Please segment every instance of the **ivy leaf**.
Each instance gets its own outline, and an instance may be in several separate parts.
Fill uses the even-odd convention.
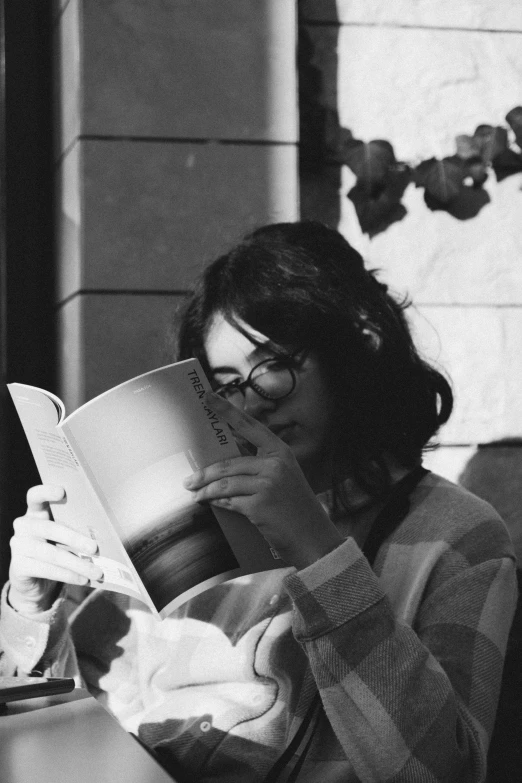
[[[522,155],[511,149],[507,149],[495,157],[492,164],[496,177],[499,182],[511,175],[522,172]]]
[[[327,160],[331,162],[343,163],[345,159],[346,151],[354,141],[352,133],[350,129],[342,127],[339,122],[339,118],[337,110],[331,109],[325,109],[324,136],[324,143]]]
[[[475,138],[468,135],[461,135],[456,137],[456,156],[463,161],[464,167],[464,178],[471,178],[474,187],[481,186],[486,180],[488,176],[487,168],[480,154],[480,148]]]
[[[522,106],[518,106],[511,110],[506,116],[506,120],[513,131],[515,135],[516,141],[519,147],[522,149]]]
[[[473,183],[473,187],[481,187],[488,178],[488,169],[482,158],[478,157],[473,158],[470,158],[465,161],[465,178],[470,177]]]
[[[466,220],[475,217],[478,213],[486,204],[490,202],[490,196],[484,188],[480,187],[472,187],[463,185],[457,196],[448,203],[442,203],[425,191],[425,204],[433,211],[440,210],[444,210],[457,219],[462,220]]]
[[[386,175],[384,183],[370,193],[364,182],[358,181],[347,195],[354,205],[362,231],[372,237],[383,231],[392,224],[402,219],[407,213],[401,202],[404,191],[411,180],[411,173],[409,167],[404,164],[397,164],[394,168],[389,170]]]
[[[347,145],[344,161],[354,173],[361,184],[370,192],[378,185],[384,184],[388,171],[396,162],[395,156],[392,145],[386,140],[374,140],[367,143],[354,139],[351,144]]]
[[[476,138],[468,135],[460,135],[456,137],[456,155],[464,160],[468,160],[472,158],[480,157],[481,150]]]
[[[507,129],[500,126],[479,125],[476,129],[473,137],[477,145],[481,157],[486,165],[490,165],[496,156],[508,149],[508,136]]]
[[[385,191],[375,198],[370,197],[365,189],[358,184],[356,184],[347,195],[354,205],[361,229],[364,233],[368,234],[370,238],[383,231],[395,222],[402,220],[406,214],[406,208],[399,202],[390,200]]]
[[[436,158],[433,157],[421,162],[413,171],[413,181],[417,187],[424,187],[427,174],[431,168],[434,163],[436,162]]]
[[[442,204],[447,204],[457,196],[461,189],[465,175],[465,171],[462,160],[455,156],[440,159],[433,158],[423,162],[415,169],[414,180],[418,186],[424,187],[427,195]]]

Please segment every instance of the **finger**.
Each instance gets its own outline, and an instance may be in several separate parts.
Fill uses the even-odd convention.
[[[256,475],[260,469],[260,461],[258,457],[249,456],[227,459],[213,464],[199,470],[184,479],[183,483],[186,488],[193,490],[218,479],[225,476],[242,475]]]
[[[30,513],[35,514],[44,512],[49,515],[49,508],[48,504],[52,502],[59,502],[65,498],[65,491],[63,487],[52,485],[37,485],[29,489],[27,493],[27,508]]]
[[[205,486],[192,493],[196,502],[208,501],[218,498],[227,498],[245,496],[250,496],[258,493],[260,489],[260,482],[258,476],[233,476],[231,477],[224,477]]]
[[[240,453],[243,456],[256,456],[258,449],[250,443],[244,439],[239,437],[235,432],[234,437]]]
[[[205,396],[205,402],[217,415],[228,423],[233,429],[237,433],[243,438],[258,448],[262,449],[266,454],[278,452],[286,448],[282,441],[266,427],[249,415],[239,409],[228,401],[217,395],[212,392],[207,392]]]
[[[81,557],[63,548],[54,546],[44,541],[32,540],[29,548],[27,540],[21,539],[18,541],[12,540],[13,569],[18,578],[48,578],[57,581],[64,581],[53,571],[49,571],[49,568],[66,570],[90,579],[100,579],[103,573],[100,567],[89,558]],[[42,564],[45,565],[45,573],[42,572]]]
[[[26,515],[15,520],[13,526],[15,533],[15,537],[21,538],[42,539],[49,541],[53,543],[62,544],[80,552],[91,555],[95,554],[98,550],[98,546],[95,540],[61,524],[48,519],[44,519]]]
[[[91,581],[90,577],[57,565],[38,561],[33,562],[28,558],[20,564],[26,573],[31,574],[31,577],[15,576],[11,580],[15,585],[19,593],[23,593],[23,589],[22,585],[25,577],[29,580],[36,579],[46,579],[55,582],[77,585],[86,585]],[[98,581],[93,576],[92,581]]]

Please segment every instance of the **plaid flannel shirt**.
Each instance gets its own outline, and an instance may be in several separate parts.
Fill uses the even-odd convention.
[[[193,599],[163,622],[156,621],[144,607],[124,596],[94,591],[71,619],[70,634],[62,599],[36,620],[19,616],[8,606],[4,592],[0,630],[0,670],[7,674],[37,670],[47,674],[77,676],[127,728],[156,750],[167,767],[184,770],[192,782],[259,783],[298,728],[318,687],[323,705],[298,783],[404,782],[475,783],[485,780],[487,748],[493,725],[507,637],[516,599],[514,555],[505,527],[491,506],[434,474],[427,474],[412,493],[410,512],[378,552],[373,571],[352,538],[303,571],[284,569],[232,580]]]

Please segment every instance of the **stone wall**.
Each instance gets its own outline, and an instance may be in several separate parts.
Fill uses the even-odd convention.
[[[204,266],[248,230],[263,223],[297,218],[297,116],[294,0],[170,0],[103,0],[55,0],[55,28],[57,132],[56,154],[58,305],[60,352],[60,392],[69,410],[116,384],[167,361],[165,334],[174,310]]]
[[[403,200],[406,216],[371,238],[361,230],[353,204],[346,196],[356,177],[346,165],[335,175],[330,164],[328,176],[322,173],[308,179],[302,201],[306,216],[331,218],[336,201],[340,229],[395,290],[409,293],[415,305],[411,316],[424,353],[447,368],[454,382],[456,401],[455,414],[441,434],[442,447],[431,463],[455,479],[477,444],[522,434],[522,174],[498,182],[491,172],[484,186],[490,200],[475,217],[462,221],[443,211],[432,211],[425,205],[422,189],[408,184]],[[338,124],[363,141],[386,139],[393,145],[397,159],[413,165],[424,159],[454,155],[456,135],[473,133],[478,124],[505,125],[505,113],[522,103],[522,5],[516,0],[454,0],[447,2],[409,0],[382,2],[303,0],[300,5],[304,34],[312,41],[311,64],[321,74],[319,99],[323,106],[338,113]]]
[[[431,211],[426,205],[421,188],[409,183],[402,200],[406,215],[372,237],[362,231],[352,202],[346,197],[356,178],[348,165],[337,166],[331,160],[304,180],[302,201],[304,216],[333,220],[336,216],[342,233],[363,253],[370,267],[382,270],[382,278],[396,291],[409,294],[415,305],[410,314],[419,344],[426,355],[447,369],[455,386],[455,413],[440,435],[441,448],[426,459],[427,464],[452,479],[460,478],[487,496],[490,490],[499,496],[498,469],[505,473],[505,461],[522,466],[520,444],[511,442],[504,450],[480,450],[480,481],[464,470],[479,444],[522,436],[522,173],[498,181],[491,171],[483,187],[490,201],[472,219],[458,219],[445,211]],[[380,138],[392,143],[397,159],[413,166],[428,158],[454,156],[457,135],[473,133],[478,124],[506,125],[505,114],[522,103],[522,4],[515,0],[345,0],[301,0],[301,30],[310,51],[307,67],[315,69],[318,101],[355,138],[367,142]],[[491,459],[491,480],[483,463]]]

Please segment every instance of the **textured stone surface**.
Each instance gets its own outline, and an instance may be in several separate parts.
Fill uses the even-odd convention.
[[[52,0],[51,7],[53,19],[57,19],[62,12],[68,4],[74,0]]]
[[[57,323],[58,343],[57,347],[58,383],[59,394],[63,401],[67,412],[72,412],[86,400],[85,393],[84,344],[84,325],[82,321],[82,298],[77,297],[58,309],[57,316]]]
[[[159,142],[137,142],[83,141],[79,144],[81,203],[81,255],[63,259],[60,294],[62,299],[75,291],[76,280],[82,289],[177,290],[189,288],[205,263],[213,259],[246,232],[263,223],[295,219],[297,214],[296,171],[296,147],[289,145],[171,144]],[[72,233],[75,218],[64,217]],[[79,271],[70,268],[75,263],[82,264]]]
[[[341,21],[347,24],[389,24],[434,27],[465,28],[491,30],[522,30],[522,6],[519,0],[460,0],[388,0],[384,2],[380,0],[300,0],[300,6],[305,18],[316,21]]]
[[[83,2],[81,26],[83,107],[82,134],[263,140],[295,142],[297,138],[295,51],[295,0],[179,0],[168,2],[161,0],[105,0],[101,2]]]
[[[54,74],[53,80],[54,94],[55,132],[54,136],[55,158],[57,161],[64,151],[70,146],[80,133],[81,122],[80,93],[80,44],[79,21],[79,0],[70,0],[64,7],[63,12],[54,26],[53,38]]]
[[[409,292],[418,308],[410,311],[416,337],[426,356],[446,368],[452,378],[456,401],[454,414],[440,434],[441,447],[425,456],[424,465],[454,481],[459,481],[491,503],[506,520],[520,558],[522,558],[521,447],[476,449],[474,445],[522,435],[522,174],[498,183],[491,174],[485,186],[491,201],[473,218],[462,222],[444,212],[432,212],[425,206],[422,190],[409,186],[402,200],[408,215],[372,239],[361,232],[352,204],[345,196],[356,181],[349,169],[342,167],[340,189],[334,169],[303,183],[306,217],[326,218],[335,225],[335,198],[339,199],[339,225],[346,237],[361,250],[369,266],[381,269],[382,278],[400,293]],[[425,158],[453,155],[456,135],[472,133],[478,124],[505,124],[505,113],[522,102],[522,2],[515,0],[302,0],[299,5],[314,45],[314,62],[322,77],[321,100],[325,106],[339,110],[341,124],[365,141],[382,138],[393,143],[397,157],[414,165]],[[334,22],[329,27],[312,22]]]
[[[522,433],[522,308],[470,307],[443,307],[433,306],[409,310],[416,343],[426,357],[446,370],[452,381],[455,393],[455,408],[451,420],[441,429],[440,438],[442,444],[476,444],[507,437],[519,437]]]
[[[331,108],[339,107],[340,122],[362,140],[385,138],[393,144],[398,158],[413,164],[432,156],[452,155],[455,150],[455,135],[473,132],[478,123],[504,124],[507,111],[521,102],[522,64],[522,34],[492,34],[447,30],[433,30],[313,26],[306,27],[314,46],[314,64],[322,74],[322,103]],[[403,200],[409,215],[370,242],[361,232],[352,204],[344,196],[354,183],[353,174],[344,166],[340,224],[344,233],[363,251],[373,265],[392,269],[398,286],[408,288],[416,299],[425,302],[450,301],[511,303],[520,299],[520,265],[512,263],[522,247],[522,194],[519,175],[498,184],[491,173],[486,188],[491,200],[475,218],[462,222],[442,212],[433,213],[425,206],[422,190],[409,187]],[[309,185],[303,202],[307,216],[324,216],[325,208],[338,194],[330,192],[326,181]],[[380,4],[388,8],[395,4]]]
[[[461,476],[469,461],[476,452],[476,447],[472,446],[441,446],[436,449],[425,454],[423,460],[423,465],[430,470],[455,483],[459,483]]]
[[[296,219],[298,210],[297,165],[297,108],[294,0],[154,0],[144,3],[139,0],[54,0],[60,122],[57,134],[57,220],[60,316],[61,390],[70,409],[122,380],[158,365],[155,349],[163,329],[163,315],[170,311],[173,293],[188,289],[203,266],[248,230],[262,223]]]
[[[490,35],[478,32],[367,27],[310,27],[308,29],[314,45],[316,66],[323,72],[323,102],[334,108],[337,101],[341,125],[350,128],[356,137],[365,140],[386,139],[393,144],[398,159],[413,162],[434,156],[454,154],[456,135],[473,132],[479,123],[502,124],[508,111],[521,103],[520,85],[522,81],[522,33]]]
[[[172,360],[168,342],[169,328],[177,305],[184,300],[175,296],[133,295],[89,295],[77,296],[61,307],[59,312],[61,340],[60,347],[60,385],[67,411],[71,411],[86,401],[115,385],[139,374],[163,365]]]
[[[381,269],[383,279],[399,291],[407,291],[416,303],[489,304],[522,304],[522,175],[512,176],[498,183],[492,173],[485,185],[491,200],[475,217],[464,221],[458,220],[445,211],[432,212],[425,204],[422,190],[409,185],[402,202],[407,210],[407,216],[370,240],[361,230],[352,202],[345,196],[356,180],[350,170],[342,167],[343,186],[341,190],[341,216],[340,225],[344,234],[362,253],[370,267]]]
[[[55,177],[55,208],[57,280],[57,298],[60,302],[69,295],[82,287],[81,207],[80,158],[81,144],[74,144],[62,158],[56,168]]]

